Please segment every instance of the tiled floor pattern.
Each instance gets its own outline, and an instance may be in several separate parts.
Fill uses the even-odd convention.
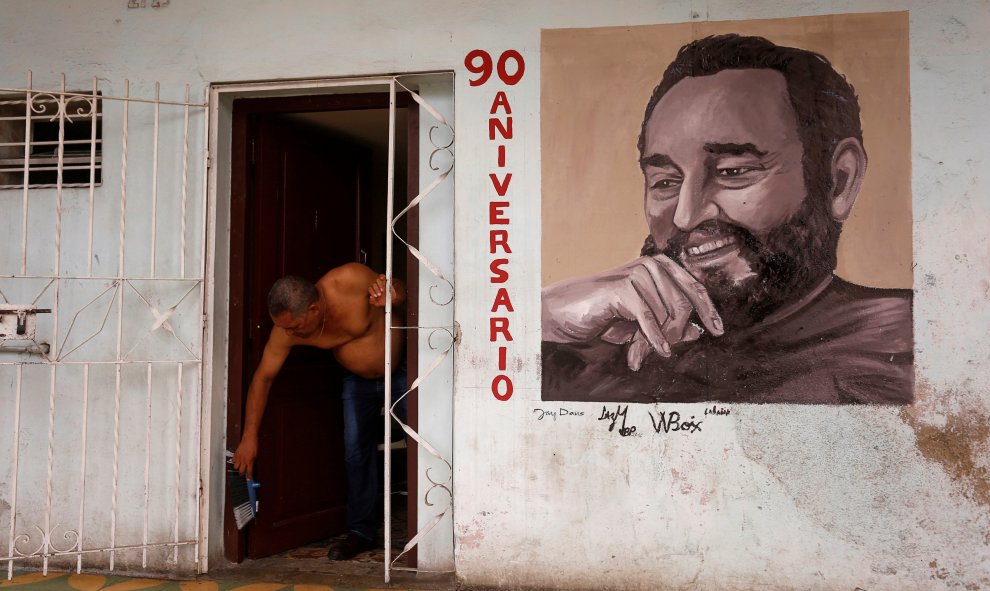
[[[404,586],[359,586],[330,584],[248,582],[227,580],[189,580],[181,581],[109,575],[81,574],[49,571],[47,577],[40,572],[16,573],[10,581],[5,578],[0,579],[0,590],[7,591],[406,591],[412,588]],[[416,589],[437,588],[434,584],[428,587],[416,587]]]
[[[57,573],[51,572],[46,576],[39,572],[15,574],[12,580],[0,580],[0,589],[15,591],[337,591],[352,590],[358,588],[313,584],[288,584],[203,580],[181,581],[69,573]]]

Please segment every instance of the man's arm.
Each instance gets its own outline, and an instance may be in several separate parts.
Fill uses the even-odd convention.
[[[253,465],[257,455],[258,441],[258,432],[272,383],[288,355],[292,345],[288,336],[275,327],[265,347],[262,359],[255,371],[248,389],[245,412],[245,417],[241,440],[233,458],[234,467],[242,474],[246,473],[249,478],[253,478]]]

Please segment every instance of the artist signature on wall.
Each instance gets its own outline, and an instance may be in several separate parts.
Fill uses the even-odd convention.
[[[568,417],[572,416],[576,417],[585,415],[584,411],[578,411],[570,410],[563,407],[556,409],[550,409],[534,408],[532,412],[537,416],[537,420],[542,420],[545,418],[549,418],[555,420],[559,417]]]
[[[667,434],[671,433],[688,434],[698,433],[703,431],[704,420],[698,419],[696,415],[685,416],[678,411],[651,410],[646,412],[651,423],[646,432],[651,428],[654,434]],[[629,422],[629,404],[612,407],[604,404],[600,415],[597,420],[606,422],[609,432],[616,432],[623,437],[638,435],[638,426]],[[703,416],[726,416],[730,414],[730,409],[715,405],[704,410]]]
[[[600,421],[610,421],[608,428],[609,432],[614,432],[620,417],[622,422],[619,425],[618,433],[623,437],[633,435],[637,430],[637,426],[627,426],[628,410],[628,405],[624,406],[618,405],[614,411],[610,411],[607,406],[603,406],[601,416],[597,418]]]
[[[703,432],[705,421],[711,418],[730,415],[731,411],[728,407],[713,405],[704,409],[700,420],[697,414],[685,415],[678,411],[661,410],[656,408],[646,411],[646,417],[640,417],[640,421],[633,420],[630,416],[630,404],[613,406],[603,405],[600,414],[595,416],[598,422],[603,422],[607,427],[608,432],[615,433],[622,437],[641,436],[645,433],[662,434],[693,434]],[[533,415],[537,421],[550,420],[555,421],[559,418],[584,417],[586,412],[562,407],[555,408],[533,408]],[[639,410],[642,405],[635,405],[634,412]],[[650,423],[644,422],[647,417]]]

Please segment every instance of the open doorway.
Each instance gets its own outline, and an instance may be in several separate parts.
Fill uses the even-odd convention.
[[[272,326],[265,304],[266,291],[277,278],[290,273],[315,281],[331,268],[356,260],[382,273],[385,267],[387,161],[389,130],[388,93],[369,93],[238,99],[233,102],[231,128],[231,192],[227,440],[232,448],[240,439],[246,389]],[[295,347],[272,387],[261,428],[255,474],[263,486],[258,517],[245,531],[237,531],[228,506],[224,522],[224,551],[230,561],[266,558],[266,569],[279,568],[272,556],[315,558],[332,538],[345,533],[346,482],[344,474],[340,388],[344,373],[329,352],[307,347]],[[401,208],[409,194],[407,187],[418,188],[418,110],[409,96],[399,93],[396,112],[395,203]],[[394,275],[408,283],[407,322],[415,325],[417,273],[405,270],[419,263],[400,251],[393,263]],[[415,490],[415,453],[393,452],[393,482],[398,490]],[[397,522],[411,525],[391,529],[400,547],[415,522],[416,504],[407,496],[393,496],[391,504]],[[416,346],[406,346],[409,381],[415,380]],[[415,426],[416,400],[409,399],[409,420]],[[409,232],[416,233],[417,219],[407,219]],[[336,565],[346,573],[354,569],[346,565]]]

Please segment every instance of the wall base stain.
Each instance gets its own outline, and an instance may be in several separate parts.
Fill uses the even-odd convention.
[[[990,470],[985,466],[979,465],[978,458],[985,457],[990,446],[990,417],[980,412],[946,415],[944,426],[936,426],[925,423],[917,404],[927,399],[960,400],[960,393],[953,391],[937,394],[930,384],[918,383],[916,390],[916,405],[901,410],[900,417],[915,433],[919,452],[927,459],[939,464],[959,487],[963,496],[986,507],[990,507]]]

